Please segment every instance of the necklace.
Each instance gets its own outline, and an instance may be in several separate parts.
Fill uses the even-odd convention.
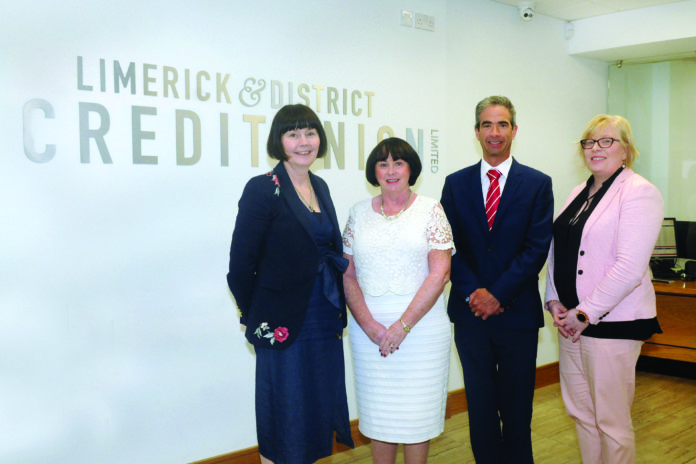
[[[569,222],[569,226],[574,226],[579,221],[582,214],[590,208],[590,204],[592,201],[597,192],[593,194],[588,196],[588,197],[584,202],[581,207],[575,215]]]
[[[314,194],[311,182],[309,184],[310,196],[309,201],[308,201],[295,185],[293,182],[293,186],[302,202],[309,210],[309,211],[313,213],[317,211],[315,209],[312,205],[314,197]]]
[[[383,204],[383,196],[382,196],[380,209],[381,207],[381,215],[386,219],[391,221],[397,219],[405,210],[409,204],[411,199],[412,193],[414,192],[410,191],[409,196],[406,202],[399,212],[396,214],[392,216],[387,216],[384,211]]]

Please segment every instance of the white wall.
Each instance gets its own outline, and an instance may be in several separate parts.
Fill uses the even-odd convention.
[[[521,23],[517,9],[484,0],[310,2],[294,5],[275,0],[251,2],[212,0],[208,2],[132,0],[102,2],[27,0],[4,5],[0,20],[0,213],[0,376],[0,462],[19,464],[42,462],[96,463],[184,463],[254,446],[253,391],[254,354],[245,341],[224,279],[237,202],[245,180],[270,169],[263,148],[275,108],[268,86],[254,105],[252,92],[244,90],[247,79],[282,82],[285,104],[289,84],[296,103],[300,84],[308,84],[310,105],[337,134],[344,124],[344,169],[332,153],[331,167],[315,166],[331,187],[342,224],[352,203],[371,195],[359,163],[360,153],[368,154],[387,125],[400,137],[421,132],[425,165],[437,160],[438,172],[424,170],[417,191],[438,198],[445,174],[476,161],[481,154],[473,137],[473,111],[476,101],[494,92],[508,95],[517,106],[519,130],[514,152],[519,160],[553,175],[558,204],[585,175],[574,158],[573,142],[591,116],[605,109],[606,65],[568,56],[560,22],[538,15],[531,23]],[[398,25],[402,8],[436,16],[435,33]],[[336,112],[327,106],[327,87],[359,93],[356,109]],[[113,92],[113,61],[125,68],[134,62],[136,92]],[[193,79],[204,70],[201,90],[213,92],[210,99],[186,96],[183,81],[187,68]],[[111,163],[105,163],[94,139],[81,149],[80,135],[102,126]],[[557,360],[552,331],[543,329],[539,365]],[[177,162],[177,136],[185,158],[194,156],[196,135],[201,140],[200,159],[189,166]],[[177,98],[162,84],[165,68],[178,72]],[[142,158],[134,157],[134,117],[141,127]],[[178,131],[175,116],[183,110],[201,121],[197,131],[189,118]],[[457,359],[453,356],[450,389],[463,386]],[[218,103],[214,88],[217,73],[229,79]],[[265,119],[255,139],[245,115]],[[26,103],[38,100],[55,113],[52,117]],[[351,418],[356,418],[352,380],[348,381]],[[100,62],[104,59],[106,91],[101,91]],[[256,145],[261,153],[259,166],[251,166]],[[142,80],[149,63],[151,82]],[[82,81],[78,72],[78,57],[82,57]],[[87,118],[80,124],[80,103]],[[229,164],[222,162],[228,146]],[[45,149],[55,144],[55,156]]]

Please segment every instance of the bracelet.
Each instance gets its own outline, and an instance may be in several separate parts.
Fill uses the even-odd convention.
[[[409,333],[411,329],[411,327],[407,324],[404,322],[402,318],[399,318],[400,322],[402,323],[404,332]]]

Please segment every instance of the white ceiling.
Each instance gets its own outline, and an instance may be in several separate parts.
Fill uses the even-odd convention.
[[[512,6],[519,8],[521,3],[534,3],[534,13],[567,21],[596,17],[619,12],[680,2],[686,0],[535,0],[528,1],[520,0],[490,0],[495,2]],[[584,56],[608,62],[614,62],[619,60],[627,62],[649,62],[692,57],[696,55],[696,36],[687,38],[653,43],[639,44],[620,48],[603,50],[584,54]]]
[[[535,3],[535,13],[563,20],[571,21],[629,10],[678,2],[683,0],[536,0],[531,3]],[[518,0],[491,0],[500,3],[512,6],[518,7],[524,1]]]

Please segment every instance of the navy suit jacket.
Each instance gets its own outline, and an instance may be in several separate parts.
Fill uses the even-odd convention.
[[[281,161],[270,173],[252,178],[246,185],[241,197],[231,244],[229,268],[226,280],[241,313],[241,323],[246,325],[245,336],[252,345],[276,349],[282,349],[290,346],[301,330],[320,265],[320,257],[308,211],[297,195],[283,163]],[[331,249],[342,257],[342,241],[335,211],[327,184],[320,178],[310,172],[310,180],[325,216],[333,223],[334,231]],[[255,334],[262,324],[266,324],[272,332],[279,327],[288,329],[288,338],[282,342]],[[346,310],[342,276],[337,274],[340,309],[336,308],[337,316],[346,326]]]
[[[542,305],[538,284],[538,276],[546,260],[552,236],[553,206],[552,182],[550,177],[513,159],[503,191],[492,230],[488,231],[481,180],[481,162],[451,174],[445,180],[441,202],[453,231],[456,254],[452,257],[451,274],[452,286],[448,303],[448,313],[452,323],[472,323],[476,321],[493,324],[506,328],[538,328],[544,325]],[[479,288],[486,288],[500,303],[504,311],[483,321],[472,313],[466,300],[472,292]]]

